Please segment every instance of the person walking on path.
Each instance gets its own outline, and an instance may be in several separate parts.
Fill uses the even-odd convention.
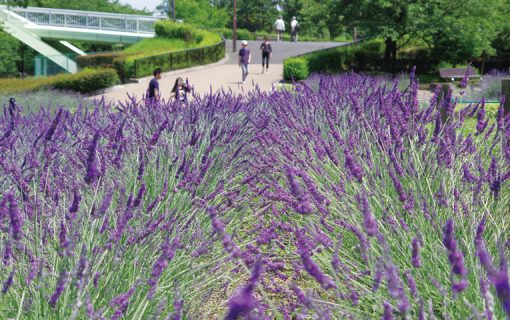
[[[247,48],[249,43],[245,40],[243,40],[242,43],[242,47],[239,51],[239,66],[241,67],[242,71],[242,83],[244,84],[248,75],[249,71],[249,65],[251,61],[251,53],[249,49]]]
[[[293,19],[292,20],[290,24],[291,28],[291,42],[297,42],[298,40],[299,23],[298,22],[295,16],[291,18]]]
[[[264,64],[265,62],[266,71],[268,71],[268,69],[269,61],[272,56],[272,49],[271,45],[267,36],[265,37],[264,38],[264,42],[261,44],[260,49],[262,52],[262,73],[264,73]]]
[[[285,23],[281,15],[280,15],[276,21],[274,25],[276,31],[277,37],[277,42],[282,42],[282,35],[284,31],[285,33]]]
[[[160,96],[159,81],[157,81],[161,79],[161,72],[162,72],[161,68],[158,68],[154,70],[153,74],[154,76],[149,83],[147,90],[146,98],[147,98],[149,102],[153,102],[158,101],[160,100]]]

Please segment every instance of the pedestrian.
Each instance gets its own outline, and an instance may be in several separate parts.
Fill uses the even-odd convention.
[[[272,49],[271,45],[267,36],[264,37],[264,42],[261,44],[260,49],[262,53],[262,73],[264,73],[264,64],[265,62],[266,71],[268,71],[268,67],[270,58],[272,58]]]
[[[239,51],[239,57],[238,59],[239,65],[242,69],[242,83],[244,84],[248,75],[249,71],[249,65],[251,61],[251,53],[249,49],[247,48],[249,43],[245,40],[241,41],[242,47]]]
[[[154,70],[153,74],[154,76],[149,83],[146,94],[146,97],[149,103],[151,102],[155,102],[160,100],[159,80],[161,79],[161,72],[162,72],[161,68],[158,68]]]
[[[282,42],[282,35],[284,31],[285,33],[285,23],[281,15],[280,15],[276,21],[274,25],[276,31],[277,37],[277,42]]]
[[[290,24],[291,28],[291,42],[297,42],[298,40],[299,23],[298,22],[295,16],[291,18],[293,19],[292,20]]]
[[[182,78],[178,77],[175,82],[171,92],[170,98],[179,101],[184,104],[187,104],[188,100],[187,97],[187,93],[191,92],[193,89],[193,85],[189,84],[188,80],[187,78],[185,83]]]

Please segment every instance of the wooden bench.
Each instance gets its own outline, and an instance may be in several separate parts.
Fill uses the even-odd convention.
[[[462,79],[465,77],[466,73],[468,70],[468,68],[440,68],[439,70],[440,76],[441,78],[446,79],[453,81],[455,81],[455,79]],[[479,78],[481,79],[482,77],[478,72],[477,70],[471,67],[469,67],[469,71],[468,78]]]

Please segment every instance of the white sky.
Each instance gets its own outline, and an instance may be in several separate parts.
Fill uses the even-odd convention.
[[[138,9],[142,9],[146,8],[150,11],[154,11],[156,7],[160,4],[161,4],[162,0],[119,0],[119,3],[132,5],[131,6],[134,8]]]

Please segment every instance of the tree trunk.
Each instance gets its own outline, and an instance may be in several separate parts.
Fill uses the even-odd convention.
[[[391,72],[393,75],[396,71],[397,53],[397,45],[396,41],[389,37],[385,39],[385,55],[384,57],[385,63],[387,67],[387,71]]]

